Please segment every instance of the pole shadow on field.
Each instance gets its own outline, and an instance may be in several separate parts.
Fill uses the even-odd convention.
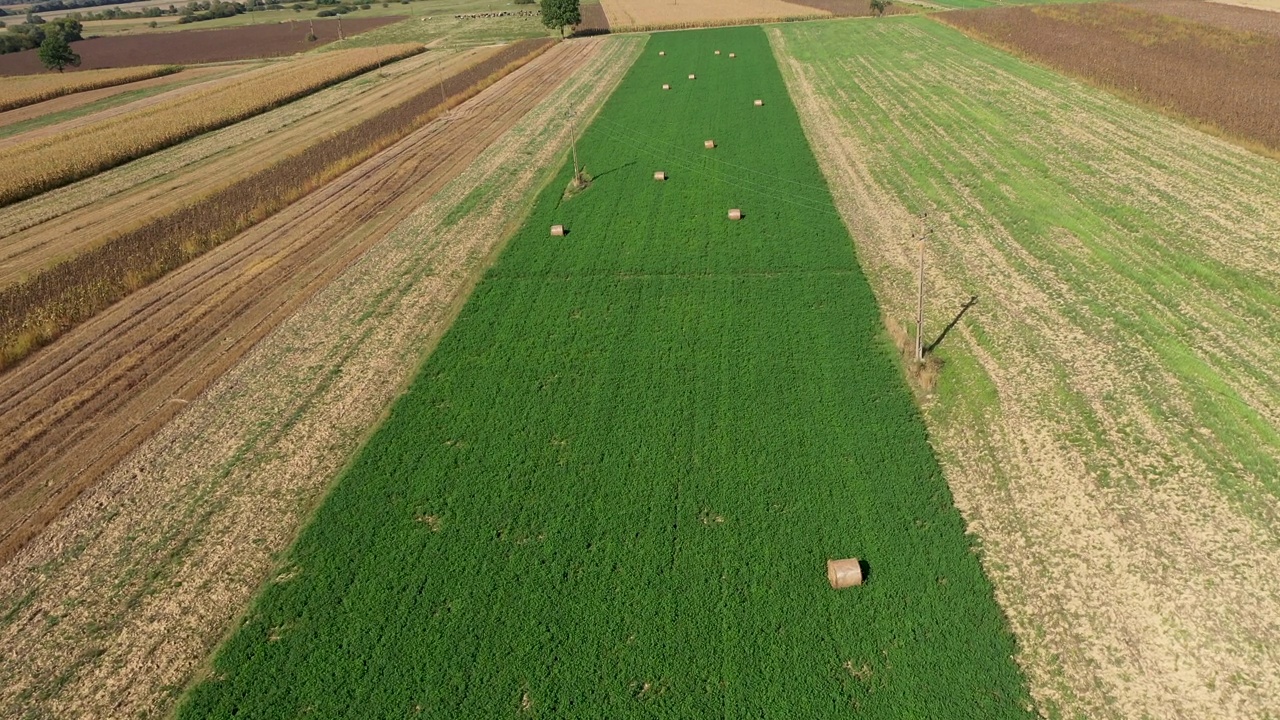
[[[597,175],[593,176],[593,180],[598,180],[608,175],[623,169],[636,165],[638,161],[631,161],[605,171]]]
[[[924,348],[924,352],[932,352],[945,338],[950,331],[955,327],[966,312],[978,302],[978,296],[974,295],[964,304],[958,313],[943,330],[939,336],[931,343]]]

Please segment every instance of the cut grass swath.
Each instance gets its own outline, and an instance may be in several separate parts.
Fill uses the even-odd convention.
[[[294,714],[486,718],[527,711],[551,717],[1027,717],[1029,701],[1011,657],[1013,647],[880,327],[878,311],[759,28],[742,28],[657,35],[577,147],[594,183],[567,201],[562,196],[574,170],[566,164],[405,395],[321,508],[288,557],[289,580],[270,584],[178,717],[287,716]],[[869,560],[867,584],[855,590],[831,590],[825,560],[850,555]],[[691,72],[700,80],[660,91],[662,81]],[[728,206],[745,210],[740,223],[724,218]],[[571,230],[564,238],[547,236],[553,223]],[[655,166],[671,172],[669,181],[653,182]],[[701,145],[707,136],[719,141],[713,157]],[[737,52],[738,60],[712,54],[717,47]]]

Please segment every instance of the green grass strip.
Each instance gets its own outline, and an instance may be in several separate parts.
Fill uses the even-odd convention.
[[[577,148],[596,183],[569,201],[561,197],[572,171],[564,167],[407,392],[331,494],[289,555],[287,580],[271,583],[216,660],[212,676],[189,695],[179,717],[564,717],[1026,718],[1030,700],[1011,656],[1015,649],[926,439],[924,427],[881,333],[879,313],[759,27],[656,34]],[[827,557],[862,556],[871,566],[866,586],[836,592],[826,584]],[[566,238],[548,237],[553,222],[570,228]],[[731,206],[745,211],[741,223],[725,219]]]

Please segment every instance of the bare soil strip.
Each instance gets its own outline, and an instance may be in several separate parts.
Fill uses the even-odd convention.
[[[235,366],[201,394],[175,371],[132,392],[186,408],[0,571],[0,640],[8,650],[0,659],[0,714],[66,717],[162,717],[255,593],[322,493],[448,325],[487,261],[527,209],[528,197],[558,166],[572,133],[586,125],[643,44],[639,38],[596,38],[562,44],[350,174],[259,229],[221,247],[127,301],[90,339],[130,348],[102,335],[113,322],[124,335],[126,311],[149,305],[146,322],[158,343],[187,341],[161,329],[172,316],[214,330],[185,353],[195,364]],[[257,309],[232,315],[217,307],[186,317],[196,307],[231,305],[233,296]],[[218,355],[242,356],[251,337],[264,337],[237,365]],[[304,302],[296,299],[308,286],[326,286]],[[414,211],[390,235],[391,219]],[[110,422],[146,420],[118,412]],[[571,124],[562,121],[568,106],[578,110]],[[271,575],[280,583],[289,579],[287,567]],[[244,278],[255,268],[260,280]]]
[[[1215,138],[999,53],[976,49],[927,23],[866,23],[877,39],[851,33],[815,52],[805,36],[819,27],[770,30],[790,88],[885,314],[900,321],[915,316],[918,210],[929,209],[927,339],[935,338],[972,295],[979,298],[939,346],[946,364],[938,394],[926,400],[926,419],[958,506],[982,543],[984,564],[1019,640],[1019,657],[1042,713],[1050,717],[1127,718],[1261,718],[1280,706],[1280,383],[1280,317],[1274,313],[1280,250],[1273,241],[1280,222],[1280,166]],[[901,57],[882,57],[886,44],[905,49]]]

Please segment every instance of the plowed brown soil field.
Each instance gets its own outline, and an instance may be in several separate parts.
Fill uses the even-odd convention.
[[[63,717],[161,717],[252,596],[310,508],[445,327],[506,232],[524,214],[531,191],[558,166],[571,135],[586,124],[643,45],[639,38],[597,38],[561,44],[456,109],[275,218],[214,250],[46,349],[66,362],[57,371],[86,379],[98,367],[147,401],[82,415],[81,420],[132,432],[183,411],[0,571],[0,642],[13,651],[0,655],[0,715]],[[268,337],[202,396],[200,389],[263,334]],[[83,438],[72,451],[98,453],[110,437]],[[578,111],[571,123],[562,122],[568,106]]]
[[[443,131],[415,134],[417,142],[400,144],[253,229],[225,244],[236,250],[211,252],[114,306],[0,378],[0,500],[0,559],[6,559],[73,499],[193,398],[301,301],[316,290],[455,173],[542,96],[534,92],[562,67],[523,75],[528,83],[492,99],[482,112],[457,112]],[[571,69],[570,55],[557,53]]]

